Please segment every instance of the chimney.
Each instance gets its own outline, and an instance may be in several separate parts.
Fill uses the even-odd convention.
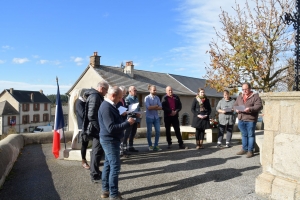
[[[98,52],[94,52],[93,56],[90,56],[90,65],[95,68],[95,67],[99,67],[100,65],[100,57],[102,56],[98,56],[97,53]]]
[[[127,74],[132,78],[134,77],[134,68],[133,61],[130,61],[126,62],[126,65],[124,69],[124,73]]]
[[[40,93],[43,94],[43,90],[40,90]]]
[[[10,88],[10,92],[12,96],[13,94],[14,89],[12,88]]]
[[[33,102],[34,100],[34,93],[31,93],[30,96],[31,101]]]

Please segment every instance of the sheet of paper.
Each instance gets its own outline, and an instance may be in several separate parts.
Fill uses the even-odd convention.
[[[137,108],[139,104],[140,103],[135,103],[128,106],[128,111],[131,112],[135,111]]]
[[[245,110],[245,106],[243,105],[239,105],[241,106],[234,106],[234,110],[243,111]]]
[[[226,112],[232,112],[232,108],[224,108],[221,110],[224,110]]]
[[[208,115],[204,115],[198,114],[202,117],[206,117]]]
[[[120,106],[118,109],[121,116],[125,111],[126,113],[127,108],[123,107],[124,106]]]

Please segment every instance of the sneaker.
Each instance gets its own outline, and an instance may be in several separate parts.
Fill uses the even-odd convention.
[[[168,144],[168,147],[166,148],[171,149],[172,148],[172,144]]]
[[[230,143],[226,143],[225,147],[228,148],[232,147],[231,146]]]
[[[137,150],[133,147],[129,147],[128,151],[133,152],[140,152]]]
[[[101,183],[102,182],[101,177],[92,177],[91,180],[93,183]]]
[[[114,197],[110,197],[110,200],[126,200],[124,197],[123,199],[120,193],[121,192],[118,192],[118,196]]]
[[[252,155],[254,155],[252,151],[248,151],[246,157],[246,158],[250,158],[254,156]]]
[[[161,151],[162,149],[158,146],[157,146],[153,148],[153,151]]]
[[[153,151],[153,146],[149,146],[149,151]]]
[[[222,144],[218,143],[217,146],[217,148],[222,148]]]
[[[108,192],[110,191],[103,191],[101,195],[101,198],[108,198],[110,193]]]
[[[247,151],[242,150],[240,151],[235,155],[243,155],[247,153]]]

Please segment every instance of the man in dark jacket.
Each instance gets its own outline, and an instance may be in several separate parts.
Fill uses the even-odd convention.
[[[166,95],[163,96],[162,101],[162,109],[164,112],[164,120],[166,131],[166,139],[168,143],[168,148],[171,148],[172,144],[171,131],[170,133],[171,125],[172,125],[174,129],[176,137],[177,137],[180,149],[184,149],[186,148],[183,142],[180,130],[180,126],[178,116],[179,118],[178,112],[182,109],[182,105],[180,99],[177,95],[173,94],[173,90],[170,86],[166,86]]]
[[[122,91],[116,86],[109,88],[107,99],[101,104],[98,115],[99,115],[99,123],[101,127],[100,132],[100,141],[103,148],[105,152],[105,160],[103,168],[102,183],[102,191],[101,198],[119,199],[123,199],[120,194],[118,190],[118,177],[119,175],[121,162],[120,161],[120,148],[121,138],[124,137],[124,130],[134,124],[135,120],[131,117],[124,121],[120,115],[119,111],[116,107],[116,104],[121,100],[122,96]]]
[[[107,82],[103,81],[100,81],[97,86],[97,90],[93,89],[91,89],[84,93],[84,95],[86,99],[85,114],[83,123],[83,127],[84,133],[88,134],[89,137],[93,139],[92,148],[90,166],[90,173],[92,182],[96,183],[100,183],[101,181],[101,172],[99,169],[99,164],[101,160],[101,158],[103,154],[103,150],[99,140],[99,136],[100,128],[98,118],[98,111],[101,104],[104,100],[104,97],[106,94],[109,86]]]

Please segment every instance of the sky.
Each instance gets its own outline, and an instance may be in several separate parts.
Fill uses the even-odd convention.
[[[9,1],[1,1],[0,6],[0,91],[11,88],[18,90],[29,90],[36,91],[43,90],[46,95],[57,93],[56,79],[57,75],[61,94],[66,93],[76,81],[88,65],[90,56],[96,51],[101,57],[101,65],[120,67],[121,62],[133,61],[134,69],[167,73],[199,78],[203,78],[206,72],[204,67],[209,64],[209,56],[206,52],[209,48],[209,42],[216,37],[214,27],[218,30],[221,26],[219,21],[220,7],[230,13],[233,11],[231,7],[235,5],[235,0],[215,0],[211,1],[197,0],[87,0],[68,0],[34,1],[13,0]],[[244,5],[245,0],[239,0],[240,5]]]

